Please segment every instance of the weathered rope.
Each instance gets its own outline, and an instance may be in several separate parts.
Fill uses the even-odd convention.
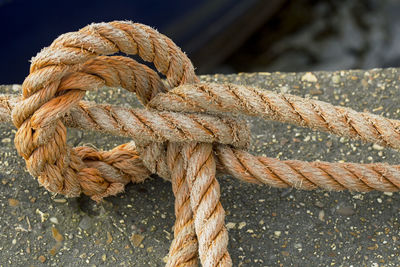
[[[39,178],[39,182],[51,191],[73,196],[78,195],[82,191],[98,200],[121,189],[123,184],[118,182],[108,185],[104,177],[102,165],[92,164],[86,160],[91,157],[86,154],[87,148],[72,149],[66,143],[66,128],[60,118],[69,112],[73,106],[77,105],[87,90],[92,90],[105,85],[112,86],[121,86],[137,93],[144,105],[157,94],[166,90],[157,75],[148,68],[130,59],[106,56],[119,52],[130,54],[137,54],[145,61],[153,62],[157,70],[166,76],[169,86],[174,87],[185,83],[199,82],[190,61],[173,42],[150,27],[128,22],[112,22],[89,25],[78,32],[68,33],[59,37],[48,47],[42,50],[32,61],[30,72],[22,87],[23,98],[12,112],[13,121],[18,130],[15,137],[15,144],[19,153],[25,158],[29,172]],[[109,123],[116,121],[125,116],[134,117],[143,124],[142,131],[153,136],[153,141],[160,141],[160,136],[169,138],[170,132],[183,136],[192,135],[189,131],[178,125],[175,117],[160,113],[150,118],[144,118],[143,114],[120,112],[105,107],[103,113],[109,114],[96,119],[101,121],[109,117],[113,118]],[[162,147],[154,143],[139,142],[139,148],[145,165],[151,170],[157,171],[160,175],[169,176],[171,169],[165,169],[161,172],[157,167],[157,158],[163,154]],[[199,129],[210,136],[209,141],[234,127],[231,121],[225,120],[226,127],[221,131],[201,118],[193,117],[183,119],[179,122]],[[218,249],[227,252],[227,242],[206,234],[208,243],[201,242],[200,252],[204,250],[206,245],[210,246],[217,244]],[[96,183],[105,184],[102,192],[93,192],[92,188]],[[246,145],[247,141],[238,140],[240,135],[231,130],[233,140]],[[166,130],[162,133],[155,131],[155,127],[148,126],[162,124]],[[202,257],[203,264],[210,266],[216,263]],[[223,221],[224,215],[218,210],[213,213]],[[196,234],[202,225],[194,223]],[[187,253],[179,257],[187,258]],[[217,119],[214,124],[222,122]],[[144,81],[138,82],[144,76]],[[216,172],[214,163],[214,178]],[[220,195],[214,195],[218,200]],[[195,195],[190,194],[190,199]]]
[[[167,156],[168,166],[171,172],[172,189],[175,196],[175,213],[176,219],[174,227],[174,239],[171,244],[167,266],[197,266],[198,262],[198,243],[195,228],[193,214],[190,201],[190,192],[186,178],[187,175],[183,156],[181,152],[182,147],[173,143],[168,143]]]
[[[292,187],[305,190],[312,190],[318,188],[337,191],[343,190],[364,191],[378,190],[383,191],[400,191],[400,166],[381,163],[360,164],[354,163],[307,162],[295,160],[289,160],[283,161],[273,158],[252,155],[244,150],[221,145],[214,145],[219,173],[226,173],[246,182],[257,183],[281,188]],[[134,131],[126,131],[126,128],[119,126],[112,128],[113,124],[107,123],[109,119],[99,120],[95,119],[104,117],[102,106],[121,108],[109,105],[101,105],[90,102],[81,101],[77,107],[72,108],[70,113],[61,118],[68,127],[74,127],[80,129],[111,133],[116,135],[133,137],[131,138],[148,142],[154,140],[149,138],[145,139],[146,135],[139,135]],[[0,95],[0,122],[11,122],[11,110],[18,104],[19,97],[8,95]],[[114,155],[116,151],[123,148],[123,153],[128,153],[134,157],[139,157],[133,142],[116,148],[109,152],[96,151],[100,154],[105,153]],[[139,158],[136,164],[127,166],[119,171],[126,172],[130,167],[134,170],[141,170],[146,169],[145,173],[149,173]],[[400,123],[396,120],[391,120],[378,116],[380,120],[388,120],[394,123]],[[161,159],[158,166],[166,165],[165,159]],[[162,171],[151,168],[153,173],[164,173]],[[81,106],[91,106],[93,109],[82,109]],[[180,141],[176,137],[169,136],[170,140]],[[140,122],[135,122],[131,127],[140,126]],[[86,112],[90,114],[91,121],[83,120],[89,116]],[[96,155],[96,161],[101,162],[101,157]],[[170,179],[167,174],[160,176]],[[195,141],[200,139],[193,140],[181,139],[185,141]],[[124,108],[130,112],[134,109]],[[106,179],[109,183],[113,179]],[[114,158],[119,158],[115,155]]]
[[[400,121],[389,119],[376,115],[364,112],[357,112],[350,108],[335,106],[325,102],[312,99],[306,99],[298,96],[273,92],[252,87],[228,84],[198,83],[179,86],[165,94],[160,94],[149,103],[150,107],[160,110],[165,110],[181,112],[205,112],[213,114],[243,114],[261,117],[265,119],[284,122],[310,128],[316,130],[329,132],[337,135],[379,144],[400,150]]]
[[[64,116],[58,115],[64,124],[70,127],[86,130],[92,130],[117,135],[130,137],[138,143],[174,141],[175,142],[196,141],[212,143],[232,144],[236,147],[247,147],[250,140],[248,132],[247,125],[244,120],[225,116],[213,116],[206,114],[182,113],[136,108],[136,109],[106,104],[97,104],[93,102],[81,101],[73,107]],[[17,104],[22,102],[19,97],[8,95],[0,95],[0,121],[11,121],[10,112],[18,108]]]
[[[368,191],[372,190],[395,191],[400,190],[400,167],[381,163],[371,164],[283,161],[271,158],[253,156],[244,150],[249,142],[249,132],[245,122],[234,115],[243,114],[291,123],[400,149],[400,122],[367,113],[359,113],[348,108],[338,107],[319,101],[242,86],[200,83],[188,58],[170,39],[145,25],[117,21],[109,23],[92,24],[78,31],[62,35],[32,59],[30,73],[22,85],[22,97],[0,96],[0,121],[8,121],[11,113],[14,124],[18,129],[15,139],[16,150],[25,158],[28,170],[49,190],[71,196],[76,196],[83,192],[98,201],[107,196],[120,193],[128,182],[142,182],[151,173],[155,173],[171,181],[175,199],[175,214],[174,239],[171,245],[167,266],[197,266],[199,259],[203,266],[231,266],[232,262],[227,250],[228,236],[224,223],[225,214],[221,204],[217,173],[228,173],[244,181],[279,187],[293,186],[303,189],[313,189],[320,187],[330,190],[349,190]],[[105,152],[88,147],[71,148],[66,142],[66,126],[133,137],[134,141]],[[81,101],[86,91],[105,86],[124,88],[135,93],[147,109],[135,109]],[[108,56],[118,52],[139,56],[146,61],[153,62],[157,70],[166,76],[168,84],[164,84],[156,72],[132,59],[120,56]]]
[[[123,86],[129,90],[137,92],[139,96],[151,96],[138,99],[146,103],[149,99],[163,89],[162,84],[153,71],[131,59],[124,60],[123,64],[115,63],[120,61],[122,57],[101,57],[120,51],[127,54],[137,54],[144,60],[153,62],[157,69],[166,76],[170,85],[174,86],[188,82],[194,82],[198,81],[190,61],[182,51],[170,40],[153,29],[144,25],[127,22],[113,22],[89,25],[78,32],[68,33],[60,36],[48,47],[43,49],[37,56],[32,59],[30,74],[22,85],[23,99],[13,111],[13,122],[18,129],[15,139],[16,149],[27,161],[28,171],[39,178],[42,184],[50,190],[72,196],[80,195],[81,190],[87,191],[83,184],[104,180],[98,170],[85,166],[74,150],[67,146],[65,142],[66,130],[59,118],[65,114],[82,99],[86,90],[92,90],[104,85],[115,86]],[[139,69],[137,76],[133,75]],[[105,191],[104,196],[109,194]]]
[[[204,266],[231,266],[232,262],[229,254],[227,250],[228,240],[228,232],[224,225],[225,213],[220,202],[220,189],[218,181],[216,179],[216,165],[211,144],[191,143],[183,144],[182,152],[187,163],[186,181],[190,192],[190,202],[193,213],[194,223],[199,245],[199,254],[201,261]]]

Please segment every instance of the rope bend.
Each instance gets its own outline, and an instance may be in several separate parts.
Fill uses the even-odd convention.
[[[82,192],[98,201],[105,197],[122,191],[129,178],[136,182],[142,181],[150,171],[171,179],[174,185],[179,180],[181,186],[185,186],[185,191],[174,190],[178,207],[183,198],[190,204],[183,213],[177,208],[176,213],[175,241],[171,248],[169,265],[197,265],[199,255],[203,266],[231,266],[232,262],[227,250],[228,236],[224,223],[225,214],[219,199],[219,185],[216,179],[216,165],[212,144],[194,142],[178,147],[179,143],[169,143],[168,151],[175,151],[175,159],[179,154],[183,158],[174,166],[172,159],[165,160],[167,152],[163,147],[163,143],[153,142],[161,137],[170,137],[175,131],[185,136],[192,134],[173,120],[170,114],[159,113],[153,114],[154,118],[131,113],[128,117],[133,117],[149,129],[153,134],[154,140],[138,142],[137,147],[145,166],[144,170],[133,170],[127,166],[137,164],[139,156],[131,143],[120,146],[108,152],[101,153],[89,147],[71,148],[66,142],[66,129],[62,118],[80,103],[86,92],[103,86],[122,87],[136,94],[144,106],[157,95],[179,85],[199,82],[189,59],[171,40],[150,27],[140,24],[123,21],[115,21],[108,23],[91,24],[78,31],[64,34],[57,38],[50,46],[43,49],[32,59],[29,76],[25,80],[22,86],[22,99],[12,112],[13,123],[18,128],[15,138],[15,145],[20,155],[24,157],[29,172],[48,190],[70,196],[78,196]],[[231,136],[229,144],[241,143],[243,147],[248,143],[248,139],[243,142],[243,137],[249,137],[248,130],[236,119],[213,116],[194,117],[180,116],[180,123],[194,124],[209,136],[206,141],[213,142],[223,140],[224,132],[229,131]],[[120,56],[109,56],[118,52],[138,56],[145,61],[153,63],[158,72],[166,76],[168,85],[164,85],[157,73],[132,59]],[[112,117],[111,124],[118,121],[118,114],[106,109]],[[164,132],[157,132],[148,124],[160,125]],[[179,148],[189,152],[182,154]],[[105,116],[99,120],[108,120]],[[188,223],[188,227],[179,227]],[[159,157],[164,160],[159,164]]]
[[[150,27],[125,21],[115,21],[110,23],[91,24],[78,31],[64,34],[57,38],[50,46],[43,49],[32,60],[29,76],[25,80],[22,86],[22,99],[12,113],[13,122],[18,129],[15,139],[15,144],[18,151],[26,160],[28,169],[32,175],[39,176],[39,180],[48,190],[71,196],[76,196],[83,192],[98,199],[116,193],[121,187],[116,181],[112,187],[103,177],[101,170],[85,164],[85,159],[89,159],[87,148],[72,149],[66,143],[66,128],[60,119],[80,102],[87,90],[93,90],[103,86],[122,87],[137,94],[140,101],[145,104],[156,95],[167,90],[160,78],[154,71],[130,58],[118,56],[107,56],[119,52],[131,55],[139,55],[143,60],[154,63],[157,70],[166,76],[169,86],[173,87],[188,82],[197,82],[191,62],[183,52],[169,39]],[[92,183],[104,185],[94,193]]]
[[[223,85],[200,83],[190,60],[170,39],[148,26],[127,21],[90,24],[76,32],[63,34],[32,58],[30,73],[23,83],[21,100],[0,99],[0,107],[4,101],[12,102],[12,121],[18,129],[15,136],[15,145],[18,152],[25,159],[28,170],[46,189],[72,197],[85,193],[97,201],[107,196],[120,193],[128,182],[141,182],[151,173],[155,173],[171,181],[175,199],[175,212],[174,239],[171,245],[167,266],[196,266],[200,261],[203,266],[231,266],[232,262],[227,250],[228,236],[224,223],[225,214],[220,201],[220,189],[216,178],[217,172],[230,174],[244,181],[279,187],[293,186],[304,189],[324,188],[330,190],[349,190],[369,191],[375,189],[385,191],[398,191],[400,187],[400,166],[384,164],[365,164],[289,161],[281,161],[271,158],[254,156],[241,149],[247,147],[250,135],[246,123],[233,114],[243,114],[291,123],[400,149],[400,121],[388,119],[368,113],[359,113],[348,108],[338,107],[319,101],[229,84]],[[129,136],[136,141],[121,145],[109,151],[101,151],[88,147],[71,148],[66,142],[67,129],[65,125]],[[131,109],[81,101],[86,92],[103,86],[120,87],[135,93],[146,109]],[[157,71],[166,76],[167,84],[163,83],[158,73],[128,57],[111,55],[119,52],[138,56],[145,61],[153,63]]]

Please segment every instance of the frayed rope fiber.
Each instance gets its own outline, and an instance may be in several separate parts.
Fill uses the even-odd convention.
[[[246,151],[250,141],[249,127],[239,115],[258,116],[268,120],[276,120],[399,149],[400,145],[400,121],[329,104],[324,102],[245,86],[226,84],[200,83],[190,60],[170,39],[148,26],[127,21],[90,24],[76,32],[63,34],[32,58],[30,73],[22,85],[22,96],[0,95],[0,121],[12,121],[18,129],[15,136],[16,149],[26,162],[27,169],[49,191],[75,197],[83,193],[98,201],[105,197],[122,192],[126,184],[141,182],[153,173],[171,181],[175,200],[175,214],[174,237],[170,249],[167,266],[232,266],[232,261],[227,249],[228,235],[224,222],[225,213],[220,201],[220,188],[216,177],[220,174],[229,174],[243,181],[283,188],[292,187],[309,190],[319,188],[330,190],[381,191],[400,191],[400,166],[381,163],[370,164],[287,161],[252,155]],[[131,137],[133,141],[103,152],[90,147],[72,147],[67,144],[67,126]],[[135,93],[145,108],[137,109],[81,101],[86,92],[103,86],[120,87]],[[157,71],[166,77],[165,83],[154,70],[128,57],[111,55],[120,52],[129,55],[137,55],[145,61],[153,63]]]

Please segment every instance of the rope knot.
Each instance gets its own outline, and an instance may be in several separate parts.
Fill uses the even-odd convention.
[[[77,196],[82,192],[98,200],[109,195],[113,195],[122,190],[124,184],[135,177],[134,182],[143,180],[143,171],[131,173],[116,167],[113,161],[106,162],[102,153],[86,147],[73,149],[66,144],[66,128],[62,120],[71,113],[79,113],[79,109],[89,111],[98,110],[96,117],[76,117],[93,125],[101,130],[112,131],[117,127],[129,127],[128,131],[135,132],[137,145],[155,142],[195,140],[205,142],[220,142],[243,147],[248,143],[249,133],[242,129],[243,123],[236,119],[199,114],[181,114],[151,110],[136,110],[136,112],[122,108],[102,106],[101,111],[93,104],[80,102],[88,90],[94,90],[102,86],[121,87],[135,93],[144,106],[160,93],[166,92],[168,88],[187,83],[199,82],[193,67],[185,54],[168,38],[148,26],[129,22],[115,21],[110,23],[92,24],[78,31],[64,34],[57,38],[50,46],[43,49],[33,58],[29,75],[22,84],[23,98],[12,112],[13,121],[18,130],[15,139],[15,144],[18,151],[26,160],[28,169],[32,175],[39,176],[39,180],[48,190],[70,196]],[[153,62],[157,70],[166,76],[168,85],[164,84],[156,72],[128,57],[110,55],[118,52],[132,55],[136,54],[146,61]],[[167,172],[153,167],[160,155],[152,161],[149,156],[145,161],[152,171],[168,178]],[[127,153],[120,147],[113,150],[108,156],[118,152]],[[125,165],[139,155],[129,155],[126,159]],[[142,149],[143,153],[150,156],[154,154]]]
[[[15,145],[19,153],[26,161],[27,169],[48,190],[70,196],[77,196],[84,192],[98,202],[105,197],[121,192],[128,182],[141,182],[153,172],[171,181],[175,199],[175,212],[174,239],[171,245],[167,266],[194,266],[200,261],[205,266],[231,266],[232,262],[227,251],[228,235],[224,223],[225,214],[220,201],[220,189],[216,176],[217,172],[230,174],[244,181],[283,188],[293,186],[303,189],[313,189],[320,187],[330,190],[345,190],[369,191],[375,189],[383,191],[398,191],[400,187],[399,174],[400,167],[381,163],[373,164],[306,162],[253,156],[241,148],[248,147],[250,136],[247,123],[238,116],[243,114],[290,123],[400,149],[400,121],[366,113],[360,113],[345,107],[337,107],[321,101],[231,84],[200,83],[190,60],[171,40],[148,26],[125,21],[92,24],[78,31],[62,35],[33,58],[29,75],[22,84],[22,98],[0,97],[0,108],[12,113],[13,124],[18,128],[15,137]],[[73,148],[66,143],[67,126],[132,137],[134,141],[116,147],[108,152],[86,146]],[[86,91],[104,86],[121,87],[134,93],[146,108],[138,109],[82,101]],[[111,55],[119,52],[140,57],[145,61],[152,62],[157,70],[167,78],[164,83],[156,72],[128,57]]]
[[[238,118],[216,115],[186,112],[172,112],[165,108],[159,110],[150,107],[149,102],[176,86],[200,82],[189,59],[171,40],[148,26],[124,21],[115,22],[92,24],[78,31],[61,35],[48,47],[41,50],[32,60],[30,71],[22,86],[22,99],[12,112],[12,119],[18,130],[15,137],[15,145],[18,151],[25,159],[29,172],[38,178],[39,182],[50,191],[73,197],[85,193],[97,201],[107,196],[121,192],[127,182],[141,182],[151,173],[156,173],[165,178],[172,180],[174,191],[177,196],[177,207],[191,203],[185,216],[177,209],[176,241],[189,233],[194,245],[191,250],[183,249],[186,245],[179,243],[179,247],[172,245],[169,266],[183,261],[197,262],[197,237],[200,245],[199,254],[204,265],[218,263],[231,265],[231,261],[227,249],[227,233],[223,224],[224,212],[219,201],[219,186],[215,176],[216,168],[212,143],[228,144],[237,147],[246,147],[249,142],[249,131],[245,122]],[[94,129],[113,133],[123,130],[136,141],[103,152],[90,147],[71,148],[67,143],[65,123],[72,125],[89,125]],[[107,105],[99,105],[81,101],[86,92],[103,86],[120,87],[137,94],[138,99],[149,109],[132,109]],[[166,77],[167,83],[163,83],[157,73],[148,67],[124,56],[110,56],[118,52],[138,56],[145,61],[152,62],[157,70]],[[182,229],[188,222],[187,212],[194,218],[189,231]],[[218,253],[210,253],[212,240],[217,240]],[[182,257],[183,250],[192,256]]]

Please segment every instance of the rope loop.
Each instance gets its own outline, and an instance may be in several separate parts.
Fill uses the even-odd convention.
[[[183,264],[188,265],[197,264],[198,254],[204,266],[233,265],[227,250],[228,237],[224,222],[224,211],[219,201],[219,187],[216,177],[216,166],[212,145],[198,142],[219,142],[244,147],[248,144],[249,134],[242,120],[221,116],[159,112],[147,110],[134,111],[106,106],[96,111],[97,116],[90,112],[92,107],[81,102],[86,92],[105,86],[120,87],[135,93],[142,104],[146,106],[158,94],[167,92],[170,88],[199,81],[192,64],[185,54],[170,39],[145,25],[124,21],[92,24],[77,31],[61,35],[48,47],[41,50],[32,60],[29,74],[22,86],[22,99],[12,112],[13,123],[18,129],[15,136],[15,145],[20,155],[24,157],[29,172],[38,179],[41,184],[50,191],[73,197],[85,193],[97,201],[122,191],[126,183],[142,181],[152,172],[185,186],[185,191],[175,191],[178,207],[180,199],[187,199],[186,203],[190,203],[185,214],[176,209],[175,243],[171,246],[169,265]],[[66,142],[67,131],[63,119],[77,107],[86,111],[86,119],[92,123],[99,121],[99,128],[105,130],[119,127],[120,121],[125,120],[124,128],[131,132],[137,132],[138,137],[135,141],[142,158],[141,163],[134,143],[125,144],[107,152],[101,152],[89,147],[72,148]],[[185,141],[192,140],[199,149],[193,151],[194,156],[184,155],[176,166],[172,162],[171,156],[178,158],[180,144],[170,142],[168,150],[166,141],[179,141],[180,137]],[[157,71],[166,76],[168,84],[164,84],[156,72],[128,57],[111,55],[119,52],[139,56],[142,60],[153,63]],[[135,122],[143,127],[134,129],[130,123],[126,123],[127,118]],[[181,175],[192,168],[200,168],[189,176]],[[188,228],[178,227],[185,224],[191,221]],[[211,193],[207,189],[211,183],[213,188]]]
[[[29,76],[25,80],[22,87],[22,99],[12,112],[13,123],[18,129],[15,139],[15,144],[18,151],[26,160],[28,169],[31,174],[39,177],[39,182],[51,191],[71,196],[77,196],[82,192],[91,196],[97,200],[121,191],[124,183],[110,179],[110,171],[95,166],[91,163],[93,160],[88,148],[72,148],[66,144],[66,128],[61,120],[73,107],[77,106],[88,90],[94,90],[103,86],[122,87],[131,92],[135,92],[139,100],[145,105],[160,92],[166,92],[168,88],[190,82],[198,82],[191,62],[187,57],[170,39],[148,26],[127,21],[116,21],[108,23],[98,23],[89,25],[76,32],[72,32],[61,35],[48,47],[41,50],[32,60]],[[152,62],[157,70],[166,77],[168,85],[164,84],[156,72],[130,58],[121,56],[110,56],[118,52],[138,56],[145,61]],[[138,155],[132,155],[131,160]]]
[[[173,41],[148,26],[127,21],[90,24],[80,30],[61,35],[32,59],[30,73],[23,82],[21,99],[0,97],[0,121],[6,117],[2,112],[11,112],[12,121],[18,129],[15,136],[16,149],[26,162],[27,169],[47,190],[71,197],[78,196],[83,193],[98,201],[105,197],[121,192],[128,182],[143,182],[152,172],[171,181],[175,200],[174,240],[171,244],[167,266],[196,266],[200,261],[203,266],[232,266],[232,261],[227,250],[228,234],[224,223],[225,213],[220,201],[220,188],[216,177],[218,173],[228,173],[244,181],[283,188],[291,186],[303,189],[325,188],[329,190],[388,191],[400,191],[400,166],[381,163],[371,164],[283,161],[273,158],[253,156],[244,149],[249,145],[250,135],[247,123],[240,115],[255,116],[308,127],[393,148],[400,149],[400,121],[342,107],[337,107],[325,102],[243,86],[228,84],[200,83],[190,60]],[[116,147],[109,151],[102,151],[86,146],[73,148],[67,144],[67,126],[133,137],[133,141]],[[146,108],[136,109],[82,101],[86,91],[95,90],[103,86],[120,87],[134,93]],[[138,55],[143,61],[152,62],[156,70],[167,78],[164,83],[157,72],[129,57],[112,55],[120,52],[129,55]]]

